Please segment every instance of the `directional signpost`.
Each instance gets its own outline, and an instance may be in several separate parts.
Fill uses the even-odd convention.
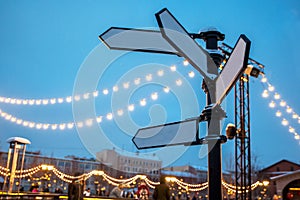
[[[250,49],[250,41],[245,35],[241,35],[232,52],[223,70],[219,74],[218,67],[223,56],[210,53],[200,46],[194,39],[196,37],[204,39],[208,50],[217,50],[217,42],[224,39],[224,35],[217,31],[213,30],[198,34],[190,34],[184,28],[167,9],[163,9],[155,15],[161,31],[121,28],[112,27],[98,37],[111,49],[157,53],[174,54],[183,57],[204,77],[204,90],[207,94],[207,106],[199,117],[183,121],[155,126],[139,129],[132,140],[138,149],[143,149],[176,145],[193,145],[208,144],[209,153],[208,156],[208,180],[209,188],[208,195],[211,200],[222,200],[221,169],[221,143],[226,142],[226,137],[220,134],[220,120],[224,118],[225,114],[220,105],[233,86],[240,77],[246,68]],[[203,138],[199,138],[198,124],[202,121],[208,121],[208,127],[207,135]]]

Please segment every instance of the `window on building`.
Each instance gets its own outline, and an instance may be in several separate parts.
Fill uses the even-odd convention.
[[[292,171],[294,171],[294,167],[292,165],[290,169]]]
[[[278,167],[275,169],[278,171],[280,171],[280,168]]]

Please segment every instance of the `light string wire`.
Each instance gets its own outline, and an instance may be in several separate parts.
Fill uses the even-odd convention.
[[[84,181],[88,179],[93,176],[102,176],[105,181],[112,185],[116,186],[122,183],[126,187],[131,187],[130,184],[135,184],[138,179],[145,181],[148,186],[153,189],[161,183],[152,181],[145,175],[136,175],[130,178],[124,179],[120,179],[112,177],[107,174],[103,171],[99,170],[93,170],[87,173],[84,173],[78,176],[73,176],[62,172],[52,165],[44,164],[39,165],[25,170],[15,170],[15,178],[23,178],[30,177],[34,179],[32,176],[37,173],[41,171],[47,171],[52,172],[61,180],[65,182],[70,183],[75,180]],[[187,191],[195,192],[203,190],[208,188],[208,182],[197,184],[192,184],[184,182],[175,177],[166,177],[166,182],[173,182]],[[236,192],[236,186],[225,182],[226,181],[222,180],[222,185],[228,190],[232,192]],[[2,170],[0,174],[5,177],[10,176],[9,169],[0,166],[0,170]],[[255,189],[262,184],[258,181],[250,186],[251,190]],[[240,190],[240,187],[237,188]]]
[[[162,93],[168,93],[172,90],[170,86],[166,86],[160,91],[154,91],[147,97],[142,98],[136,102],[130,104],[125,108],[116,109],[116,113],[109,112],[103,115],[98,115],[95,120],[91,118],[83,121],[76,122],[76,125],[74,122],[52,123],[45,123],[33,121],[26,120],[15,116],[0,109],[0,117],[15,124],[29,128],[34,128],[40,130],[49,130],[47,129],[57,130],[74,129],[75,125],[79,128],[86,126],[91,126],[94,122],[101,123],[104,117],[108,120],[112,120],[116,116],[122,116],[125,110],[132,112],[137,105],[142,107],[146,106],[147,102],[156,101]],[[126,90],[130,87],[130,83],[133,83],[134,85],[138,85],[142,84],[142,78],[134,78],[134,81],[123,82],[123,89]],[[83,98],[80,97],[80,95],[75,95],[74,97],[76,101],[79,101],[80,99],[87,99],[90,98],[90,94],[93,94],[94,97],[98,96],[99,91],[94,91],[96,92],[83,94]],[[120,90],[120,86],[113,86],[112,91],[105,89],[103,91],[103,95],[105,96],[112,92],[117,92]],[[154,74],[148,74],[150,73],[144,75],[145,79],[145,83],[150,82],[153,78]],[[157,77],[163,77],[165,72],[164,69],[161,69],[156,72]],[[179,77],[175,82],[175,85],[179,87],[182,86],[183,82]],[[177,72],[177,65],[172,65],[168,68],[172,72]],[[194,78],[195,72],[192,70],[188,72],[188,78]],[[40,102],[35,99],[31,100],[26,99],[27,102]],[[67,97],[68,101],[64,101],[69,103],[73,102],[72,101],[71,97]],[[189,64],[186,60],[183,63],[184,66],[188,66]],[[27,103],[23,105],[35,105],[33,104],[27,104]],[[11,99],[10,97],[5,99]],[[58,99],[63,99],[62,97]],[[5,103],[9,101],[4,101]],[[59,102],[64,102],[63,100]]]
[[[299,145],[300,143],[300,135],[287,119],[284,115],[285,114],[292,118],[293,120],[297,121],[298,124],[300,124],[300,118],[299,114],[295,112],[293,108],[289,105],[275,89],[275,88],[268,80],[266,76],[262,76],[261,82],[262,82],[265,89],[264,89],[262,93],[262,97],[267,99],[268,98],[270,99],[269,104],[270,108],[275,110],[275,116],[281,119],[281,124],[284,126],[288,127],[288,131],[294,136],[294,139],[299,140]],[[283,108],[286,111],[282,111]]]

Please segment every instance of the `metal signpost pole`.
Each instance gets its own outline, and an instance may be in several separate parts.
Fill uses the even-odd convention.
[[[210,138],[210,137],[215,138],[208,141],[208,193],[209,199],[222,199],[222,179],[221,156],[221,143],[219,139],[220,133],[221,133],[220,128],[220,121],[223,117],[220,115],[218,110],[221,110],[219,106],[211,110],[210,117],[208,118],[207,125],[208,129],[207,133],[207,137]],[[206,48],[208,51],[212,50],[211,56],[213,59],[217,67],[222,63],[223,59],[223,55],[215,53],[218,48],[218,40],[224,40],[224,35],[219,32],[215,30],[208,30],[208,31],[200,33],[200,38],[206,42]],[[215,81],[207,79],[203,81],[203,89],[207,96],[207,107],[211,105],[216,103],[216,88]]]

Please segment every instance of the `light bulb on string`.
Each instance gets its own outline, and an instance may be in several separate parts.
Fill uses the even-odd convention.
[[[129,106],[128,104],[128,109],[129,111],[133,111],[134,109],[134,104],[130,104]]]
[[[291,107],[287,107],[286,112],[288,113],[292,113],[292,111],[293,111]]]
[[[163,89],[165,93],[169,93],[170,89],[169,87],[164,87]]]
[[[140,104],[141,106],[145,106],[146,104],[146,99],[145,98],[141,100],[140,99]]]
[[[282,121],[282,125],[286,126],[290,123],[285,119],[283,119]]]
[[[274,101],[271,101],[269,104],[270,109],[271,108],[274,108],[276,105]]]
[[[176,66],[174,65],[173,64],[170,68],[171,71],[174,72],[176,71]]]
[[[140,78],[136,78],[134,81],[135,86],[136,85],[139,85],[141,81],[141,79]]]
[[[119,90],[118,86],[113,86],[113,91],[116,92]]]
[[[123,82],[123,87],[124,89],[128,89],[130,84],[128,83],[130,82],[125,82],[124,84]]]
[[[262,76],[261,82],[266,83],[267,82],[267,78],[264,76],[263,78]]]
[[[186,60],[184,60],[183,63],[184,66],[188,66],[189,64],[190,63]]]
[[[286,106],[286,102],[282,100],[280,102],[280,106],[283,107],[285,107]]]
[[[277,111],[276,114],[277,117],[281,117],[282,115],[283,114],[279,111]]]
[[[103,122],[102,121],[102,116],[98,116],[96,119],[97,123]]]
[[[277,93],[275,93],[274,98],[275,99],[277,100],[280,99],[280,95]]]
[[[103,89],[102,93],[105,95],[107,95],[109,93],[108,89]]]
[[[269,85],[268,90],[271,92],[275,90],[275,87],[271,85]]]
[[[293,113],[292,117],[293,119],[297,119],[299,117],[298,114],[294,113]]]
[[[299,140],[300,139],[300,135],[299,134],[295,134],[294,138],[297,140]]]
[[[290,126],[289,129],[290,134],[291,133],[295,133],[295,129],[294,128]]]
[[[106,116],[106,117],[108,120],[112,120],[113,118],[113,114],[112,113],[108,113]]]
[[[269,95],[268,90],[264,90],[262,94],[262,97],[266,98],[270,96]]]
[[[148,74],[147,76],[146,74],[146,81],[151,81],[152,79],[152,74]]]
[[[100,94],[99,93],[98,91],[94,91],[93,94],[94,97],[96,97]]]
[[[164,75],[164,71],[162,70],[158,70],[157,73],[157,75],[161,77],[162,76]]]
[[[183,85],[182,84],[182,80],[181,79],[177,79],[176,81],[176,85],[179,86]]]
[[[194,71],[190,71],[188,74],[189,77],[192,78],[196,75],[195,74]]]
[[[122,109],[119,109],[117,112],[118,116],[122,116],[124,112]]]
[[[157,100],[158,98],[158,94],[159,93],[155,92],[151,94],[151,99],[153,100]]]

